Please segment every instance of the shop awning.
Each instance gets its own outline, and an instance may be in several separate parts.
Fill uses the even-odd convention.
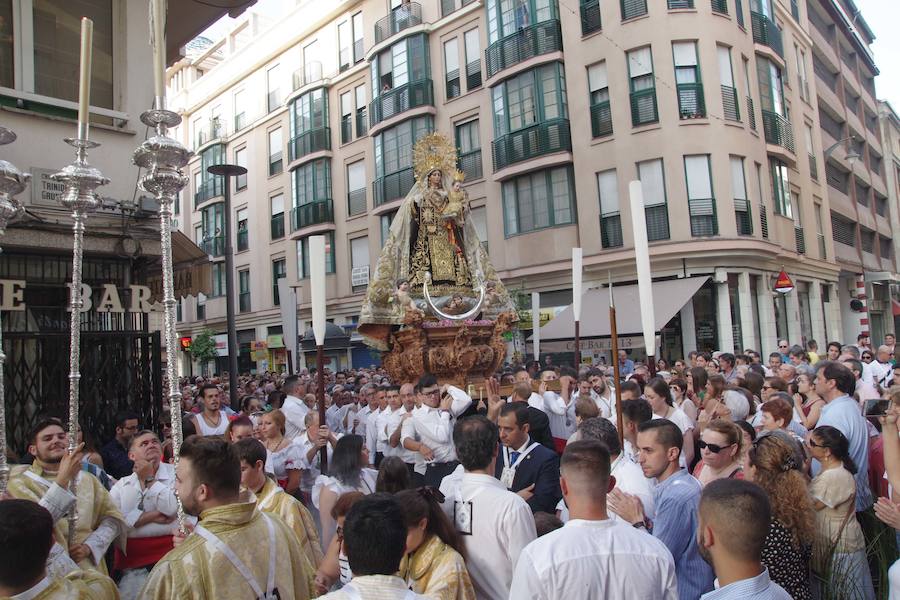
[[[660,331],[685,305],[710,277],[704,276],[653,282],[654,319],[656,332]],[[583,294],[580,333],[582,339],[610,336],[609,309],[609,292],[607,287],[589,290]],[[614,297],[616,309],[617,333],[621,336],[641,334],[641,308],[638,290],[638,285],[614,286]],[[574,315],[571,305],[540,329],[541,342],[553,340],[570,339],[574,338]]]
[[[209,260],[209,256],[184,234],[179,231],[172,231],[172,250],[175,298],[179,299],[189,295],[196,296],[201,293],[209,295],[211,286],[211,264]],[[151,289],[154,301],[162,301],[163,297],[162,274],[162,260],[158,264],[151,268],[147,284]]]

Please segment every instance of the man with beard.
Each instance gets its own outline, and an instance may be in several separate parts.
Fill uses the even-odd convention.
[[[761,564],[761,554],[770,525],[771,513],[768,497],[764,491],[753,483],[737,479],[719,479],[708,484],[703,491],[699,507],[698,545],[701,556],[714,568],[717,579],[717,589],[701,596],[702,600],[743,600],[750,599],[787,600],[792,597],[780,586],[770,580],[768,569]]]
[[[175,471],[174,466],[162,462],[162,447],[154,431],[144,430],[133,436],[127,457],[134,463],[133,473],[117,482],[110,492],[113,501],[124,516],[129,528],[126,552],[116,551],[115,570],[124,572],[120,585],[124,596],[133,598],[136,594],[126,594],[126,589],[137,592],[145,580],[150,568],[172,549],[172,524],[177,515],[177,501],[174,493]]]
[[[193,532],[164,557],[153,569],[141,594],[143,599],[228,598],[279,598],[283,600],[306,600],[314,594],[313,574],[302,548],[292,530],[280,519],[257,510],[257,501],[248,493],[240,494],[241,466],[233,447],[221,438],[195,436],[187,439],[182,446],[176,473],[175,489],[187,513],[201,518]]]
[[[56,543],[67,549],[71,558],[83,569],[94,569],[105,575],[107,571],[103,558],[110,544],[115,540],[123,550],[127,526],[108,493],[96,477],[80,474],[83,443],[71,455],[67,452],[68,438],[62,423],[56,418],[47,418],[39,421],[30,433],[28,452],[35,457],[33,464],[15,467],[11,474],[8,487],[9,494],[13,497],[37,502],[49,510],[54,522],[54,538]],[[68,544],[69,523],[67,517],[74,506],[78,518],[73,545]],[[68,488],[73,479],[76,483],[77,498]]]
[[[224,435],[229,422],[225,411],[221,410],[221,392],[216,384],[205,384],[200,389],[199,393],[202,400],[203,408],[201,412],[191,418],[198,434],[202,436],[219,436]]]
[[[102,447],[100,451],[105,472],[119,480],[132,474],[133,463],[128,456],[128,450],[132,438],[139,428],[139,419],[137,414],[130,411],[124,411],[116,414],[115,419],[115,437]]]
[[[263,512],[277,515],[293,530],[313,570],[321,564],[323,555],[317,531],[312,516],[299,500],[284,492],[274,479],[265,474],[266,450],[262,443],[255,439],[244,439],[233,445],[241,464],[241,485],[256,496],[258,509]]]
[[[18,599],[47,600],[107,600],[118,599],[119,595],[115,585],[111,579],[92,570],[84,571],[76,568],[64,575],[54,576],[48,573],[46,566],[51,549],[54,545],[54,520],[49,511],[36,503],[26,500],[11,499],[0,503],[0,539],[4,540],[0,547],[0,597]]]

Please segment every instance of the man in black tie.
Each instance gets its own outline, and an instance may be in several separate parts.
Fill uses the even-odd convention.
[[[559,481],[559,459],[556,453],[531,439],[529,432],[529,416],[528,405],[523,402],[514,402],[503,405],[498,421],[500,441],[502,445],[496,464],[495,476],[510,490],[518,494],[527,501],[533,512],[554,512],[561,497]]]

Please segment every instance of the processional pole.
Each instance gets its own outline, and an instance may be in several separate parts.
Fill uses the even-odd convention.
[[[575,346],[574,359],[574,368],[577,374],[580,367],[581,361],[580,336],[580,321],[582,301],[582,278],[583,270],[582,266],[583,254],[582,248],[578,247],[572,247],[572,269],[573,291],[574,335]]]
[[[25,211],[14,197],[25,190],[31,176],[22,172],[12,164],[4,160],[0,160],[0,236],[4,235],[8,223],[21,216]],[[6,357],[2,347],[2,327],[0,327],[0,501],[6,494],[10,469],[7,462],[6,447],[7,449],[6,428],[5,397],[5,375],[4,366]],[[15,132],[0,126],[0,146],[12,143],[16,138]]]
[[[623,417],[620,386],[620,367],[618,357],[618,344],[616,314],[612,283],[611,272],[608,272],[609,304],[609,315],[611,342],[611,350],[613,365],[615,388],[615,396],[617,425],[620,447],[624,448],[624,434]]]
[[[326,330],[326,319],[325,240],[324,236],[310,236],[309,241],[310,290],[311,298],[312,324],[316,347],[316,370],[317,377],[316,396],[320,427],[326,424],[324,393],[325,384],[324,373],[324,345]],[[327,442],[320,450],[320,469],[322,473],[327,473],[327,452],[328,446]]]
[[[178,343],[176,332],[176,305],[172,254],[171,221],[175,199],[188,180],[181,170],[188,162],[192,153],[180,143],[167,135],[169,128],[178,125],[182,118],[176,113],[166,109],[165,86],[165,33],[166,11],[165,0],[150,0],[150,32],[154,63],[154,89],[155,107],[143,113],[140,118],[143,123],[154,130],[155,134],[143,142],[135,151],[133,157],[133,163],[147,172],[140,180],[140,188],[153,194],[159,205],[159,215],[165,333],[167,353],[166,370],[168,399],[171,419],[173,462],[177,469],[180,450],[183,439],[181,413],[181,396],[178,384],[176,350]],[[177,496],[178,527],[182,533],[186,533],[182,500]]]
[[[50,178],[64,185],[64,190],[59,202],[66,208],[72,210],[73,226],[73,255],[69,310],[71,311],[70,322],[68,441],[68,453],[73,453],[76,447],[79,428],[80,347],[81,310],[83,306],[81,289],[82,285],[83,248],[85,225],[88,214],[100,206],[100,200],[95,191],[97,187],[108,184],[109,180],[95,167],[88,164],[86,150],[96,148],[100,144],[89,140],[89,109],[93,23],[89,18],[81,18],[81,31],[79,100],[77,134],[75,138],[66,138],[65,142],[75,149],[75,161]],[[77,507],[73,506],[68,518],[68,546],[74,545],[78,519]],[[69,488],[70,493],[77,496],[76,478],[72,479]]]

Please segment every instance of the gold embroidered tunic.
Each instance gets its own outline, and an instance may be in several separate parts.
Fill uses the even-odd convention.
[[[110,578],[95,571],[75,571],[64,577],[54,579],[46,578],[27,591],[37,594],[32,596],[33,600],[119,600],[119,594],[116,585]],[[0,600],[9,600],[9,596],[1,596]]]
[[[281,518],[295,534],[312,566],[318,568],[324,558],[315,524],[307,508],[297,499],[281,490],[277,483],[267,477],[266,482],[257,494],[259,510],[270,514],[274,514]]]
[[[293,531],[278,517],[269,515],[275,527],[276,549],[274,558],[269,555],[269,541],[268,528],[253,499],[202,511],[199,523],[226,544],[248,568],[257,581],[265,585],[270,561],[276,560],[275,585],[281,600],[307,600],[315,595],[313,579],[314,573]],[[179,547],[173,549],[153,568],[139,598],[143,600],[177,599],[206,600],[233,598],[250,598],[254,595],[250,586],[229,560],[198,534],[190,534]]]
[[[425,280],[425,273],[430,271],[434,286],[446,285],[471,287],[471,280],[463,248],[462,234],[454,219],[444,219],[449,202],[447,194],[442,188],[429,187],[423,194],[418,211],[418,228],[410,268],[412,276],[410,283],[412,287],[421,287]]]
[[[407,581],[408,587],[414,592],[438,600],[475,600],[475,593],[464,560],[461,555],[445,543],[437,535],[432,535],[424,541],[414,553],[405,555],[401,562],[399,576]]]
[[[82,471],[78,473],[76,483],[77,496],[76,503],[78,518],[74,543],[81,544],[100,526],[102,521],[108,517],[114,520],[119,529],[115,542],[124,552],[128,527],[108,492],[96,477]],[[55,483],[56,474],[45,472],[40,464],[36,461],[32,465],[14,467],[8,484],[9,494],[15,498],[29,500],[38,503],[50,489],[39,480],[41,479],[51,484]],[[68,537],[69,524],[67,516],[63,515],[54,522],[54,540],[64,548],[69,548]],[[104,576],[108,573],[103,559],[96,566],[92,560],[92,556],[88,556],[77,564],[83,569],[100,571]],[[38,481],[26,475],[29,471],[38,476]]]

